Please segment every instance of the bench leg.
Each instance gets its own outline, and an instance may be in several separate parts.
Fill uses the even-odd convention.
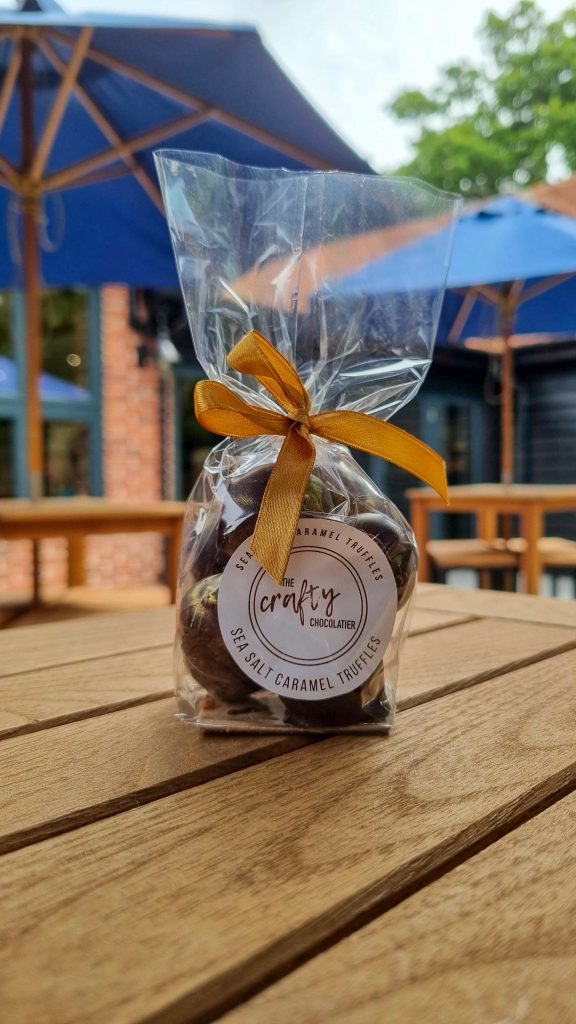
[[[483,569],[478,572],[480,590],[481,589],[493,589],[493,580],[492,571],[488,569]]]
[[[78,535],[68,537],[67,541],[68,551],[68,587],[81,586],[86,585],[85,551],[85,537]]]
[[[32,540],[32,577],[33,597],[31,598],[35,607],[41,603],[41,549],[39,540]]]
[[[182,522],[177,522],[174,526],[171,532],[167,537],[166,560],[166,581],[170,591],[171,599],[171,603],[175,603],[176,599],[179,576],[179,569],[180,547],[182,528]]]

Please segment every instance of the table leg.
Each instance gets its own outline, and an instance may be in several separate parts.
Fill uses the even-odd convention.
[[[431,568],[430,559],[426,547],[429,538],[428,533],[428,512],[425,503],[418,499],[412,499],[410,503],[410,522],[415,535],[419,553],[419,570],[418,577],[421,582],[430,582]]]
[[[495,509],[491,507],[487,507],[479,510],[476,514],[477,534],[478,538],[491,542],[495,540],[497,536],[497,513]]]
[[[523,535],[527,543],[527,547],[522,557],[522,566],[524,577],[524,588],[526,593],[535,595],[539,593],[541,570],[541,560],[539,552],[539,541],[542,535],[543,515],[540,506],[529,506],[522,515],[523,525]]]
[[[33,598],[33,606],[41,604],[41,549],[39,540],[32,540],[32,576]]]
[[[497,536],[497,514],[494,508],[489,507],[485,507],[478,510],[476,514],[476,529],[477,537],[489,542],[493,542]],[[482,569],[479,573],[480,589],[489,589],[492,585],[492,572],[488,569]]]
[[[86,581],[85,556],[85,537],[78,535],[74,535],[67,538],[68,554],[68,587],[85,585]]]
[[[173,525],[171,532],[167,535],[166,568],[166,581],[170,590],[171,600],[172,604],[176,601],[179,573],[180,546],[182,529],[182,523],[179,521]]]

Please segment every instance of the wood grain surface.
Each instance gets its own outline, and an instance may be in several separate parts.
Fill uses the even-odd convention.
[[[561,791],[576,784],[576,753],[573,724],[576,711],[576,689],[565,684],[576,672],[576,652],[540,661],[500,678],[401,713],[393,738],[332,738],[5,855],[0,885],[0,988],[10,1022],[207,1021],[350,930],[383,912],[390,902],[513,827]]]
[[[420,1024],[424,1021],[451,1024],[573,1024],[576,1019],[576,797],[573,793],[390,911],[223,1018],[221,1024],[321,1024],[373,1024],[379,1020],[391,1024]]]
[[[76,620],[59,623],[36,625],[17,630],[5,629],[0,633],[0,677],[23,673],[87,659],[168,645],[173,642],[175,625],[175,612],[173,606],[131,612],[104,614],[90,617],[82,623]]]
[[[516,619],[523,622],[535,622],[562,625],[576,629],[576,601],[553,598],[545,598],[501,592],[474,590],[457,590],[448,587],[419,585],[417,598],[418,608],[436,609],[493,618]]]
[[[119,615],[105,615],[87,622],[69,622],[43,627],[40,633],[25,626],[19,646],[12,631],[3,631],[0,636],[0,650],[7,653],[0,663],[0,739],[72,721],[168,695],[173,690],[172,647],[174,628],[174,609],[164,608],[147,611],[143,626],[136,614],[126,613],[126,625]],[[448,611],[415,608],[409,634],[415,635],[469,621],[470,616]],[[2,667],[31,664],[40,657],[34,650],[40,642],[49,660],[62,658],[64,663],[57,663],[48,668],[31,667],[2,676]],[[117,653],[122,647],[145,648],[127,653]],[[98,621],[98,629],[92,630],[93,621]],[[18,647],[22,653],[17,659]]]
[[[165,646],[123,654],[104,656],[0,678],[0,739],[20,733],[26,733],[96,714],[102,714],[136,703],[165,696],[173,692],[172,646]]]
[[[468,613],[462,613],[455,611],[451,611],[431,608],[427,609],[421,608],[417,605],[414,609],[411,618],[409,628],[409,635],[411,636],[437,629],[441,629],[453,625],[472,620],[473,616]]]
[[[313,739],[293,736],[207,734],[190,726],[186,727],[175,717],[175,701],[170,698],[58,727],[45,730],[39,735],[17,737],[0,744],[0,778],[10,777],[10,789],[0,794],[0,853],[88,823],[192,786],[199,785],[230,772],[303,746]]]
[[[508,621],[504,624],[497,620],[485,619],[457,625],[450,629],[411,638],[406,644],[400,663],[398,697],[403,707],[420,702],[433,694],[461,688],[504,673],[543,656],[576,646],[576,632],[561,626],[533,624]]]
[[[4,726],[4,742],[0,744],[0,777],[11,777],[10,794],[0,795],[0,852],[54,834],[177,790],[200,784],[227,772],[304,745],[306,738],[295,743],[279,736],[237,737],[233,740],[185,728],[175,719],[176,705],[171,696],[171,647],[159,649],[80,662],[28,675],[0,680],[0,727]],[[562,628],[509,623],[504,631],[487,619],[442,629],[434,612],[436,631],[409,638],[402,666],[399,708],[418,704],[510,669],[512,664],[536,660],[563,645],[568,633]],[[44,736],[31,735],[43,726]],[[90,771],[79,770],[83,763],[89,763]],[[447,664],[447,643],[451,653]]]

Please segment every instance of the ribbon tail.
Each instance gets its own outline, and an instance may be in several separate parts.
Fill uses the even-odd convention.
[[[287,433],[265,489],[252,541],[249,549],[277,584],[282,585],[288,563],[306,489],[315,461],[315,447],[307,431],[294,424]]]
[[[349,411],[329,411],[312,416],[310,420],[311,431],[329,440],[352,446],[367,453],[379,456],[413,474],[433,488],[448,505],[449,501],[445,462],[434,450],[409,433],[389,423],[378,420],[366,414]]]

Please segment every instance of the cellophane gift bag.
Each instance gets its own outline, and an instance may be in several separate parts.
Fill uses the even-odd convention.
[[[365,437],[415,396],[428,370],[441,306],[458,199],[413,180],[333,172],[252,168],[209,154],[160,151],[157,162],[180,280],[197,357],[213,389],[232,409],[223,422],[246,426],[245,404],[259,415],[250,436],[228,437],[211,450],[191,494],[184,526],[177,605],[176,674],[179,711],[184,719],[208,728],[262,731],[387,731],[393,721],[399,661],[416,583],[417,551],[409,524],[338,439],[348,440],[349,421],[355,421],[355,447],[373,451]],[[297,458],[303,431],[313,442],[311,462],[303,477]],[[283,452],[285,437],[273,424],[289,422],[297,451]],[[283,565],[273,578],[261,562],[267,559]],[[220,432],[243,433],[215,427],[213,417],[202,421]],[[266,492],[275,471],[275,500]],[[294,513],[294,488],[302,490]]]

